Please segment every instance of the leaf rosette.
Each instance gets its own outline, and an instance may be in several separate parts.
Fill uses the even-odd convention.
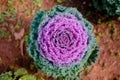
[[[85,19],[82,17],[81,13],[78,12],[77,9],[73,8],[68,8],[60,6],[56,6],[50,11],[39,11],[36,15],[31,25],[30,31],[30,35],[28,41],[28,50],[30,55],[34,60],[35,63],[41,71],[47,74],[47,75],[55,77],[60,79],[63,78],[67,80],[70,80],[79,79],[79,76],[82,70],[86,67],[90,65],[95,62],[98,55],[99,48],[97,44],[96,43],[95,37],[92,31],[93,30],[93,26]]]

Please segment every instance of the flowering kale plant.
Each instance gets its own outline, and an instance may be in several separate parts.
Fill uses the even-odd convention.
[[[120,0],[93,0],[93,1],[95,8],[97,8],[99,10],[106,10],[108,14],[112,16],[116,15],[120,16]]]
[[[39,11],[36,15],[32,23],[30,31],[30,35],[28,41],[28,49],[30,56],[34,59],[35,63],[41,71],[47,74],[47,75],[55,77],[61,80],[61,79],[70,80],[79,80],[79,76],[82,70],[93,63],[94,63],[98,55],[97,53],[99,50],[94,37],[94,34],[92,33],[93,27],[88,21],[84,19],[80,13],[74,8],[68,8],[60,6],[56,6],[50,11]]]

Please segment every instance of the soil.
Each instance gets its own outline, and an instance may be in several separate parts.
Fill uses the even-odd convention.
[[[68,6],[71,7],[75,7],[83,14],[84,18],[88,19],[94,26],[94,32],[98,43],[100,47],[99,59],[98,60],[93,66],[88,68],[83,71],[82,76],[82,80],[120,80],[120,34],[120,21],[116,19],[118,18],[116,17],[111,17],[105,14],[107,13],[103,12],[99,12],[93,7],[91,2],[90,0],[86,0],[86,2],[82,0],[73,0],[70,2],[57,3],[56,1],[52,0],[44,0],[41,5],[36,7],[33,2],[33,0],[24,0],[26,1],[25,3],[20,0],[13,0],[13,6],[17,11],[17,12],[8,17],[5,17],[5,21],[4,22],[0,22],[0,28],[5,32],[8,34],[6,38],[6,35],[5,35],[1,37],[0,35],[0,74],[7,71],[12,70],[14,71],[22,67],[26,68],[29,72],[29,73],[33,74],[37,76],[41,76],[46,80],[56,80],[55,78],[49,77],[42,73],[37,70],[35,66],[33,70],[30,65],[34,65],[33,60],[29,56],[27,53],[26,48],[27,47],[25,38],[29,33],[29,31],[30,25],[34,17],[35,13],[39,10],[49,10],[54,6],[59,4],[60,5]],[[0,3],[0,16],[2,13],[9,12],[8,0],[1,0]]]

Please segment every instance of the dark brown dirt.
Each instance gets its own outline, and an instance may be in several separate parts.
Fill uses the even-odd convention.
[[[86,18],[91,22],[94,26],[95,27],[93,32],[95,33],[97,40],[98,43],[100,47],[100,53],[98,61],[93,66],[89,68],[84,70],[82,75],[82,79],[85,80],[120,80],[120,35],[120,21],[118,21],[116,17],[112,17],[106,16],[105,12],[103,12],[101,13],[96,11],[93,7],[90,2],[92,2],[90,0],[86,0],[86,2],[77,0],[73,0],[70,2],[66,2],[59,4],[61,5],[72,7],[76,7],[83,15]],[[0,22],[0,29],[1,27],[3,31],[7,31],[11,37],[0,37],[0,73],[11,70],[15,70],[22,67],[26,68],[29,72],[36,75],[37,76],[41,76],[46,80],[54,80],[53,78],[45,76],[45,75],[41,73],[34,67],[34,69],[32,69],[31,70],[30,65],[33,65],[33,61],[28,55],[26,49],[25,36],[29,34],[29,28],[33,18],[36,12],[40,9],[50,10],[53,6],[58,4],[53,0],[44,0],[41,6],[42,7],[35,7],[32,0],[26,0],[27,2],[23,4],[21,1],[22,0],[18,0],[16,3],[16,0],[13,0],[13,5],[17,11],[14,15],[16,16],[11,17],[6,17],[4,23],[2,22]],[[0,14],[4,13],[5,12],[9,12],[8,9],[8,0],[1,0],[0,3]],[[19,27],[16,27],[16,25],[19,25]]]

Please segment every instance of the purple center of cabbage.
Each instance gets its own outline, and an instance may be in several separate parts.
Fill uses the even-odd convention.
[[[48,21],[46,25],[42,27],[39,28],[38,37],[38,49],[41,54],[44,58],[48,60],[54,64],[59,66],[60,65],[67,65],[72,63],[76,63],[80,61],[84,55],[86,51],[88,45],[87,43],[88,37],[84,24],[80,21],[78,21],[76,17],[72,15],[58,14],[60,15],[58,15],[53,18],[49,20]]]

